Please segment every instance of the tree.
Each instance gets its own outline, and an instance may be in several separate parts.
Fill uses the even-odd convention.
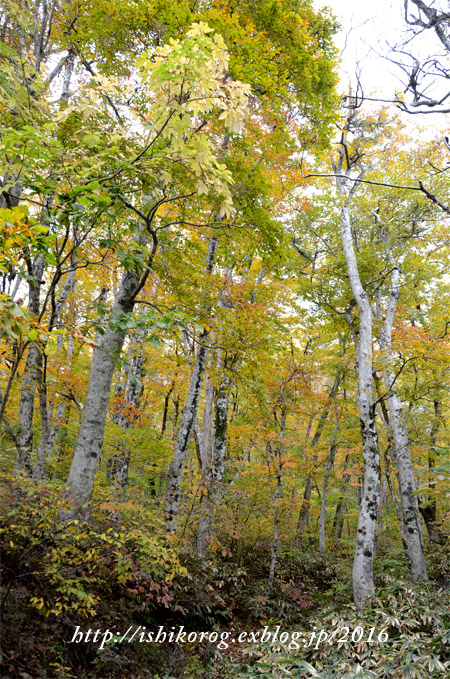
[[[358,522],[353,571],[353,586],[355,603],[361,609],[375,593],[373,578],[373,564],[375,544],[375,529],[381,494],[379,467],[378,437],[375,421],[375,408],[372,392],[373,357],[372,350],[372,310],[370,300],[361,280],[353,242],[350,213],[350,204],[356,185],[348,181],[352,165],[345,166],[347,136],[352,117],[350,114],[342,135],[341,145],[337,162],[333,167],[336,177],[337,190],[342,202],[340,217],[340,231],[350,285],[359,314],[359,333],[353,332],[356,356],[356,368],[358,376],[358,387],[357,398],[363,444],[364,468],[364,484]],[[349,310],[349,324],[353,324]]]
[[[124,206],[137,216],[136,232],[126,254],[125,269],[110,317],[99,346],[94,350],[88,391],[80,430],[67,484],[76,509],[89,499],[102,446],[110,389],[115,363],[119,356],[127,333],[127,326],[138,294],[144,286],[154,261],[158,246],[158,227],[154,226],[162,206],[184,200],[195,194],[191,187],[182,184],[183,178],[171,175],[172,163],[177,163],[198,178],[196,189],[199,194],[209,192],[209,184],[219,193],[224,193],[223,215],[229,210],[230,198],[226,185],[231,179],[229,174],[213,155],[213,148],[207,136],[197,126],[197,118],[216,109],[231,127],[239,127],[246,102],[247,88],[240,83],[222,83],[228,59],[221,37],[208,37],[209,26],[199,24],[189,30],[185,42],[175,41],[150,60],[142,58],[139,62],[151,92],[155,91],[156,100],[153,111],[147,112],[153,123],[144,145],[136,154],[130,164],[134,165],[138,160],[141,174],[135,177],[148,192],[137,205],[130,202],[124,191],[119,197]],[[165,156],[171,161],[168,167],[159,160]],[[152,243],[147,253],[146,246],[149,235]],[[111,176],[123,175],[120,167]],[[199,369],[199,380],[203,371]]]
[[[366,389],[369,393],[370,426],[374,432],[372,449],[374,466],[378,466],[378,444],[376,434],[376,407],[386,399],[390,416],[385,408],[382,420],[392,431],[392,442],[399,455],[395,455],[402,512],[401,527],[406,549],[410,558],[412,575],[415,581],[428,580],[424,557],[415,476],[401,401],[397,394],[397,372],[392,369],[394,362],[391,340],[395,313],[400,290],[398,282],[400,260],[408,265],[408,251],[414,254],[416,247],[414,240],[423,236],[432,211],[408,193],[396,201],[387,198],[367,207],[362,194],[355,205],[356,188],[363,189],[368,171],[372,171],[369,183],[389,186],[388,175],[389,170],[393,188],[400,183],[396,176],[404,159],[394,165],[387,160],[388,146],[383,148],[381,141],[386,133],[379,137],[379,122],[366,118],[358,121],[355,107],[349,111],[344,128],[338,160],[333,166],[333,174],[339,186],[342,175],[342,167],[359,169],[360,176],[352,176],[347,189],[341,185],[340,190],[350,191],[340,215],[341,235],[353,298],[346,302],[327,291],[326,303],[335,315],[346,316],[352,329],[358,353],[360,343],[365,339],[370,366],[366,366]],[[386,394],[378,392],[376,400],[373,395],[372,373],[378,381],[377,371],[384,370]],[[360,294],[367,293],[362,305],[358,306],[356,291]],[[414,227],[411,231],[400,225],[403,218],[405,226],[411,218]],[[373,341],[380,343],[380,353],[373,354]],[[335,247],[325,243],[330,254],[337,257]],[[312,262],[311,256],[304,252],[296,241],[297,250]],[[352,311],[357,305],[359,313],[356,320],[352,315]],[[372,529],[374,538],[376,515],[374,511]],[[384,181],[378,180],[377,173],[384,175]],[[368,546],[366,556],[372,551]],[[387,281],[391,281],[391,286],[386,286]],[[362,501],[364,509],[364,490]],[[344,306],[345,311],[338,310]]]

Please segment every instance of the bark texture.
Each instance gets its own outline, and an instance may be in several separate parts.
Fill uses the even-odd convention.
[[[218,387],[215,401],[214,420],[213,454],[212,458],[213,496],[214,502],[217,503],[221,494],[221,485],[224,479],[225,465],[226,447],[228,427],[228,411],[230,392],[232,384],[232,380],[231,375],[225,371],[222,375],[219,387]]]
[[[133,310],[136,292],[140,282],[140,277],[135,271],[124,271],[109,321],[100,342],[93,352],[88,389],[78,438],[67,482],[69,493],[75,512],[90,498],[103,442],[107,411],[114,368],[114,362],[119,358],[127,331],[119,328],[120,321]]]
[[[204,491],[201,508],[197,548],[198,554],[205,555],[215,520],[215,514],[221,499],[224,475],[228,424],[228,410],[230,391],[232,384],[231,376],[227,372],[223,372],[220,383],[216,391],[214,402],[214,411],[211,446],[206,456],[202,470],[203,485]]]
[[[381,495],[380,466],[372,380],[373,361],[372,348],[372,310],[369,297],[361,282],[353,241],[350,216],[350,206],[352,191],[348,192],[347,187],[348,180],[343,176],[337,179],[338,191],[343,201],[340,216],[340,227],[341,237],[351,289],[359,311],[359,338],[354,334],[356,354],[356,366],[358,377],[357,401],[360,420],[363,444],[364,473],[363,490],[359,512],[353,571],[353,584],[354,600],[357,607],[361,610],[375,594],[373,575],[373,566],[377,516]],[[345,154],[342,151],[340,160],[341,166]],[[339,166],[336,173],[341,174]]]
[[[391,274],[391,288],[384,322],[380,332],[380,345],[382,352],[384,367],[383,371],[395,457],[398,471],[398,478],[403,520],[403,537],[411,565],[411,571],[414,582],[428,580],[427,572],[423,548],[418,497],[415,493],[416,485],[409,447],[409,440],[403,415],[401,401],[396,390],[392,351],[392,329],[398,300],[400,292],[398,267],[394,265]]]
[[[197,538],[197,554],[200,556],[206,556],[210,534],[211,516],[213,510],[211,494],[212,488],[212,421],[214,394],[214,386],[208,374],[205,380],[205,404],[202,427],[199,433],[199,443],[202,475],[201,482],[200,514]]]

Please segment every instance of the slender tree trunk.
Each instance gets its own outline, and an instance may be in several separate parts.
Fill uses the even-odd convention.
[[[403,534],[407,551],[411,564],[411,571],[414,582],[428,580],[423,547],[418,498],[415,493],[416,485],[409,447],[409,441],[403,416],[401,401],[397,393],[395,385],[395,376],[392,367],[393,362],[392,351],[392,330],[398,298],[400,293],[398,268],[395,264],[391,273],[391,288],[386,313],[385,320],[380,332],[380,345],[384,362],[384,382],[385,386],[397,467],[403,519]],[[381,308],[378,313],[381,317]]]
[[[302,501],[302,503],[297,524],[295,543],[300,544],[307,524],[308,524],[309,510],[311,502],[312,486],[312,475],[309,475],[306,481]],[[317,463],[317,455],[314,455],[312,461],[314,467]]]
[[[313,479],[315,474],[315,469],[313,474],[308,476],[305,486],[302,503],[299,515],[296,532],[296,544],[300,543],[303,534],[308,521],[313,483]],[[314,436],[310,445],[314,449],[318,444],[322,435],[329,413],[330,407],[337,393],[341,379],[340,369],[337,374],[325,405],[320,416]],[[314,454],[312,461],[314,468],[317,466],[317,454]]]
[[[232,382],[231,375],[227,372],[223,372],[220,383],[218,388],[215,401],[213,439],[212,473],[214,486],[213,491],[213,495],[214,503],[217,504],[221,494],[221,485],[224,479],[226,448],[228,425],[228,409],[230,393]]]
[[[172,461],[169,467],[166,488],[166,503],[165,508],[166,526],[167,532],[176,532],[180,495],[181,479],[197,409],[205,370],[208,349],[206,345],[209,335],[209,331],[205,330],[200,334],[198,351],[195,360],[186,403],[182,413]]]
[[[223,361],[221,378],[214,402],[214,411],[212,445],[212,453],[211,458],[208,462],[211,467],[204,472],[207,479],[206,486],[208,489],[207,502],[202,511],[201,520],[202,525],[199,534],[201,538],[201,548],[205,549],[204,545],[210,538],[215,520],[215,515],[221,499],[225,468],[226,449],[228,426],[228,414],[230,397],[233,386],[233,380],[230,371],[233,367],[237,372],[242,362],[237,353],[229,358],[225,357]],[[257,287],[262,281],[267,272],[266,268],[262,268],[257,278],[249,301],[254,304]],[[218,304],[223,308],[233,308],[232,303],[231,305],[222,298]],[[231,277],[231,270],[226,271],[225,280]],[[237,398],[233,408],[233,412],[237,411]],[[220,352],[217,359],[220,369]]]
[[[206,343],[209,337],[209,330],[205,328],[200,335],[198,348],[193,367],[187,399],[182,415],[174,450],[172,461],[169,466],[166,489],[165,519],[167,532],[176,532],[182,474],[186,458],[190,439],[197,410],[207,360],[208,348]],[[209,242],[205,271],[211,275],[218,244],[217,239],[213,237]]]
[[[48,440],[50,435],[50,431],[49,414],[47,408],[47,392],[42,367],[39,374],[38,391],[38,395],[41,420],[41,434],[38,449],[37,448],[36,462],[33,471],[33,477],[37,479],[44,480],[46,475],[45,468],[45,460]]]
[[[373,566],[377,517],[381,494],[380,467],[377,432],[375,418],[375,405],[373,401],[372,382],[373,361],[372,354],[372,309],[368,295],[361,282],[353,241],[350,216],[350,204],[354,188],[347,190],[347,179],[342,173],[342,165],[346,155],[344,145],[340,152],[339,162],[334,172],[340,176],[336,181],[339,194],[343,202],[340,215],[340,232],[350,285],[359,311],[359,339],[355,342],[358,382],[357,401],[360,419],[363,444],[364,474],[363,493],[359,512],[353,571],[353,584],[354,600],[357,607],[361,610],[375,594],[373,576]]]
[[[284,451],[283,443],[285,430],[286,418],[286,404],[282,405],[279,427],[280,431],[280,439],[277,448],[277,459],[278,463],[277,470],[277,478],[274,502],[274,527],[271,554],[271,559],[267,591],[267,595],[269,598],[272,594],[279,547],[279,503],[281,495],[282,471],[282,455]]]
[[[402,515],[390,472],[391,468],[391,460],[390,455],[393,445],[392,431],[391,430],[388,411],[381,392],[380,385],[380,381],[375,370],[373,374],[376,390],[377,397],[379,402],[377,406],[377,411],[386,431],[388,441],[388,445],[384,452],[384,458],[385,464],[384,468],[386,481],[392,500],[399,525],[403,545],[406,551],[406,543],[404,537],[404,529]]]
[[[170,397],[175,385],[175,381],[172,381],[171,385],[168,391],[165,396],[164,401],[163,412],[163,416],[160,435],[162,438],[166,430],[169,409]]]
[[[347,454],[345,458],[344,465],[341,488],[340,489],[340,495],[336,507],[334,519],[333,521],[332,532],[336,543],[340,540],[342,533],[344,521],[344,510],[345,498],[347,494],[349,481],[350,481],[350,473],[346,472],[349,460],[349,455]]]
[[[53,408],[53,404],[49,404],[47,411],[47,391],[41,368],[38,385],[41,419],[41,433],[33,475],[35,478],[44,479],[46,474],[45,469],[45,463],[53,448],[55,436],[51,438],[53,428],[50,427],[51,420],[50,409]],[[59,324],[64,307],[70,293],[74,289],[77,259],[75,248],[71,258],[71,268],[67,275],[66,279],[57,300],[54,302],[48,328],[49,333]],[[74,238],[74,248],[78,247],[78,243],[76,238]],[[71,354],[67,353],[71,361]],[[65,412],[60,413],[62,418]]]
[[[322,488],[321,506],[319,520],[319,550],[324,553],[325,550],[325,526],[326,508],[327,494],[329,479],[332,470],[337,449],[336,438],[338,426],[338,420],[336,416],[336,422],[329,453],[328,459],[325,465],[324,476]]]
[[[61,101],[68,102],[70,97],[70,87],[76,55],[74,47],[70,47],[65,61],[64,68],[63,84],[62,88],[61,97]]]
[[[406,549],[406,544],[404,536],[404,529],[401,511],[395,491],[392,481],[390,470],[390,461],[389,452],[391,448],[391,442],[390,442],[387,449],[384,451],[385,467],[385,475],[388,487],[390,492],[394,507],[397,518],[399,524],[402,541]]]
[[[235,474],[229,485],[231,486],[234,485],[239,478],[246,464],[250,459],[251,450],[254,445],[254,441],[250,440],[244,452],[239,468]]]
[[[29,347],[25,365],[18,416],[19,429],[16,441],[18,451],[17,466],[30,474],[32,473],[33,422],[36,386],[40,383],[42,375],[42,350],[38,343],[32,343]],[[31,317],[38,319],[40,307],[40,293],[45,262],[43,255],[38,255],[31,266],[31,276],[29,286],[29,300],[28,309]]]
[[[428,452],[429,488],[429,493],[427,499],[419,504],[420,511],[425,523],[430,540],[438,544],[445,544],[446,537],[442,532],[437,524],[436,507],[436,499],[433,495],[433,490],[436,482],[433,476],[433,470],[435,466],[435,458],[437,446],[437,437],[442,419],[441,408],[441,404],[439,400],[435,399],[433,403],[434,407],[434,418],[430,433],[430,444]]]
[[[223,373],[214,401],[214,410],[212,444],[205,459],[205,463],[202,469],[203,485],[203,493],[197,547],[198,554],[205,555],[215,520],[215,513],[220,500],[224,475],[224,463],[225,459],[228,421],[228,408],[231,385],[231,378],[227,373]]]
[[[107,466],[108,466],[107,475],[113,487],[120,491],[124,490],[128,482],[129,466],[131,454],[131,446],[128,440],[127,430],[131,429],[137,418],[136,411],[138,407],[141,391],[143,367],[143,356],[140,350],[140,344],[133,346],[134,351],[132,355],[131,365],[128,369],[126,383],[123,392],[123,402],[119,405],[117,410],[113,417],[114,423],[121,427],[123,433],[117,446],[117,451],[109,458]]]
[[[214,396],[214,386],[208,374],[205,381],[205,406],[202,427],[200,434],[200,456],[202,464],[201,467],[201,483],[200,514],[197,538],[197,554],[200,556],[206,556],[210,535],[211,515],[213,510],[211,493],[212,489],[212,416]]]
[[[173,409],[172,426],[172,430],[171,439],[176,442],[177,432],[178,421],[179,415],[180,403],[180,399],[178,393],[173,400]]]
[[[66,403],[63,398],[58,405],[56,409],[56,413],[54,417],[53,422],[47,442],[47,446],[46,459],[48,459],[53,453],[60,429],[61,425],[65,420],[66,414]]]

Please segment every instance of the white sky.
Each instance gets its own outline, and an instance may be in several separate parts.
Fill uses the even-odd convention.
[[[341,84],[343,93],[348,91],[349,82],[355,83],[356,64],[359,64],[364,94],[369,97],[375,93],[381,98],[391,99],[396,91],[402,92],[404,88],[400,79],[401,71],[382,56],[389,53],[389,46],[399,42],[405,33],[404,8],[404,0],[313,0],[317,7],[329,6],[342,25],[342,29],[335,39],[336,44],[342,52]],[[417,55],[438,51],[440,46],[431,31],[426,31],[424,35],[413,43],[412,51]],[[434,118],[434,124],[441,125],[444,121],[443,116],[433,114],[422,118]],[[435,0],[435,6],[445,9],[446,0]],[[417,9],[410,2],[410,13],[417,14]]]
[[[403,0],[314,0],[317,7],[329,6],[341,24],[342,28],[334,40],[341,51],[342,62],[342,88],[347,91],[349,80],[354,83],[357,63],[361,71],[361,78],[365,94],[370,95],[376,91],[387,98],[402,86],[392,74],[393,66],[376,53],[386,54],[386,40],[394,42],[399,31],[403,26],[402,18],[400,12],[403,5]]]

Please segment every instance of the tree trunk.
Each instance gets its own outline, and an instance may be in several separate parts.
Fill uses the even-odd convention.
[[[359,313],[359,339],[354,335],[356,354],[356,367],[358,375],[357,401],[360,419],[363,444],[364,474],[363,491],[358,519],[357,534],[353,567],[353,584],[354,600],[357,608],[362,609],[375,593],[373,577],[373,566],[377,516],[381,492],[379,451],[372,388],[372,372],[373,368],[372,347],[372,311],[369,297],[361,282],[353,242],[350,215],[350,203],[353,189],[347,191],[347,179],[342,173],[342,165],[345,155],[345,149],[341,148],[339,163],[335,173],[341,175],[336,181],[339,194],[343,202],[340,215],[340,232],[350,285]]]
[[[201,465],[201,483],[200,514],[197,538],[197,554],[200,556],[206,556],[210,532],[212,505],[211,490],[212,492],[212,434],[211,430],[214,395],[214,386],[208,374],[205,381],[205,406],[202,427],[199,438]]]
[[[172,459],[168,472],[166,490],[165,516],[166,530],[172,533],[176,531],[178,515],[182,474],[187,454],[189,442],[196,414],[206,366],[208,351],[207,343],[209,336],[209,330],[205,328],[200,335],[198,348],[194,363],[186,404],[183,410]],[[213,237],[209,242],[205,270],[209,275],[212,271],[218,244],[217,239]]]
[[[224,464],[226,452],[226,446],[228,422],[228,408],[231,385],[231,378],[227,373],[223,373],[220,384],[217,390],[214,406],[212,445],[209,449],[209,453],[202,468],[203,486],[204,490],[202,500],[197,547],[197,553],[206,555],[207,544],[210,539],[215,519],[215,513],[221,497],[221,488],[224,476]]]
[[[39,372],[38,391],[38,396],[41,421],[41,434],[36,457],[36,462],[33,471],[33,477],[40,480],[44,480],[46,476],[45,463],[47,444],[50,434],[49,414],[47,408],[47,393],[45,380],[44,379],[43,369],[42,365]]]
[[[428,580],[422,541],[422,534],[418,498],[415,493],[416,485],[409,447],[409,441],[403,416],[401,401],[396,391],[392,352],[392,330],[398,298],[400,293],[399,282],[399,270],[395,264],[391,273],[391,288],[386,313],[385,320],[380,332],[380,345],[384,362],[384,368],[383,373],[393,440],[395,458],[398,470],[399,492],[401,501],[403,520],[403,535],[411,565],[411,571],[414,582]],[[378,316],[382,316],[379,308]]]
[[[175,381],[173,380],[169,389],[165,396],[164,401],[163,412],[163,416],[160,435],[162,438],[166,430],[167,424],[170,397],[175,385]]]
[[[286,406],[284,403],[281,410],[281,415],[279,424],[280,434],[280,439],[277,448],[277,458],[278,462],[277,471],[277,479],[274,502],[274,528],[271,555],[271,559],[267,591],[267,595],[269,598],[272,594],[279,546],[279,503],[281,495],[282,467],[283,442],[286,422]]]
[[[309,510],[311,502],[312,486],[312,475],[309,475],[306,481],[303,495],[301,507],[297,524],[295,543],[300,544],[303,534],[308,523],[309,514]],[[314,455],[312,460],[314,467],[317,463],[317,455]]]
[[[326,510],[327,492],[330,474],[333,467],[335,457],[337,449],[336,438],[338,426],[338,421],[336,416],[336,422],[329,453],[328,459],[325,465],[324,476],[322,490],[321,504],[319,520],[319,550],[323,553],[325,550],[325,522]]]
[[[123,403],[119,404],[118,408],[113,416],[113,420],[116,425],[120,426],[123,432],[117,445],[117,451],[109,459],[107,465],[107,477],[114,488],[120,492],[124,489],[128,481],[129,465],[131,454],[131,447],[126,433],[133,425],[136,419],[136,410],[139,404],[139,400],[141,392],[143,365],[143,356],[139,349],[140,345],[136,345],[132,357],[131,365],[128,369],[126,382],[123,395]]]
[[[428,453],[429,485],[430,492],[426,500],[419,504],[419,509],[424,520],[430,540],[438,544],[445,544],[446,537],[442,532],[437,524],[436,507],[436,500],[432,493],[436,482],[432,475],[435,464],[435,457],[437,445],[437,436],[442,419],[440,400],[435,399],[433,403],[434,405],[434,418],[430,433],[430,445]]]
[[[53,448],[56,435],[52,435],[53,430],[50,426],[51,419],[50,414],[53,404],[49,404],[47,411],[47,394],[41,370],[41,378],[38,384],[41,418],[41,433],[33,475],[35,478],[44,479],[46,474],[45,469],[45,463]],[[47,331],[51,332],[59,323],[63,309],[70,293],[74,288],[75,283],[76,265],[77,263],[75,249],[71,256],[71,268],[67,276],[58,298],[54,303]],[[59,408],[60,417],[64,417],[64,408]],[[78,243],[76,237],[74,237],[74,248],[78,247]],[[67,355],[71,358],[71,353]]]
[[[308,476],[305,486],[303,498],[297,525],[295,542],[299,544],[308,521],[313,481],[314,473]],[[338,370],[332,387],[325,405],[320,416],[314,436],[310,445],[314,449],[318,444],[325,426],[331,404],[335,398],[338,390],[341,379],[340,369]],[[314,468],[317,464],[317,456],[315,453],[312,460]]]
[[[140,275],[133,271],[124,271],[110,318],[99,343],[93,351],[88,390],[84,407],[81,425],[67,483],[70,498],[75,515],[83,504],[89,501],[100,456],[103,440],[112,379],[114,371],[114,362],[119,359],[126,335],[126,329],[120,329],[120,322],[133,310],[136,292],[140,283]],[[74,513],[69,509],[69,514]]]
[[[391,468],[391,463],[390,452],[393,446],[393,440],[388,411],[381,392],[380,385],[380,381],[377,374],[375,370],[373,374],[378,402],[377,411],[386,431],[388,441],[388,445],[383,454],[385,463],[384,471],[387,484],[392,500],[399,525],[403,545],[406,551],[406,543],[404,537],[404,526],[401,511],[392,481],[390,470]]]
[[[176,532],[182,474],[187,454],[189,442],[191,435],[203,381],[203,376],[205,371],[208,348],[206,344],[210,332],[205,329],[200,335],[198,351],[195,360],[188,393],[187,400],[182,413],[180,425],[175,445],[172,462],[169,467],[167,480],[165,513],[166,523],[167,532]]]
[[[214,487],[213,488],[213,495],[214,503],[217,504],[221,494],[221,485],[224,479],[225,465],[226,447],[228,427],[228,409],[230,392],[232,385],[232,380],[229,372],[223,372],[219,387],[217,391],[215,402],[213,438],[212,473]]]
[[[226,449],[228,426],[228,413],[230,396],[233,385],[232,375],[229,371],[233,368],[238,371],[242,361],[237,353],[230,357],[225,357],[223,361],[221,378],[214,402],[214,411],[212,445],[212,453],[208,462],[211,468],[204,471],[208,490],[207,501],[202,510],[200,521],[202,525],[199,533],[202,541],[201,546],[204,550],[204,544],[209,540],[215,519],[215,515],[221,499],[225,467]],[[266,268],[262,268],[256,279],[249,301],[253,304],[255,300],[257,287],[262,281],[267,272]],[[219,305],[223,308],[233,308],[229,301],[220,298]],[[231,276],[231,270],[227,270],[225,274],[225,280]],[[220,351],[217,360],[220,368]],[[233,411],[237,410],[237,399]]]
[[[32,469],[33,425],[35,395],[36,389],[42,378],[42,350],[38,343],[32,343],[29,347],[25,365],[18,416],[18,434],[16,439],[17,449],[17,466],[31,475]],[[28,308],[30,316],[37,320],[39,315],[41,283],[45,264],[45,258],[39,254],[31,266],[31,276],[29,284],[29,301]]]
[[[404,527],[402,519],[401,512],[397,498],[392,481],[390,471],[390,461],[389,452],[391,448],[391,442],[390,442],[387,449],[384,451],[385,467],[385,475],[388,487],[390,492],[400,529],[403,544],[404,544],[406,550],[406,544],[404,536]]]
[[[346,472],[349,460],[349,455],[347,454],[345,458],[344,465],[341,488],[340,489],[340,495],[336,507],[334,520],[333,521],[332,532],[336,543],[340,540],[342,533],[344,521],[344,505],[350,479],[350,473]]]

